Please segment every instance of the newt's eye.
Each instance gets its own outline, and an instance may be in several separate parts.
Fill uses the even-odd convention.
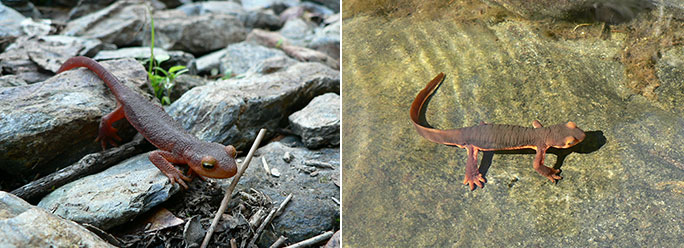
[[[206,169],[213,169],[217,162],[218,161],[214,158],[209,156],[206,156],[202,159],[201,163],[203,168],[204,167]]]

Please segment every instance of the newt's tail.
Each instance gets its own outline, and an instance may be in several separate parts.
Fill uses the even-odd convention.
[[[433,128],[421,122],[420,115],[423,111],[423,106],[430,95],[434,93],[435,89],[439,86],[444,79],[445,75],[444,73],[440,73],[426,85],[426,87],[418,93],[411,106],[410,111],[410,117],[417,131],[420,135],[433,142],[448,145],[455,145],[460,146],[459,142],[461,134],[461,131],[457,129],[442,130]]]

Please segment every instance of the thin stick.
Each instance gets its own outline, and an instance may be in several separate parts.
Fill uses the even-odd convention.
[[[249,245],[246,247],[251,247],[253,246],[263,230],[267,224],[269,224],[274,217],[279,213],[290,200],[292,197],[292,193],[290,193],[286,198],[279,206],[277,209],[271,210],[269,214],[266,218],[261,224],[255,233],[250,241]]]
[[[268,248],[278,248],[282,246],[285,242],[287,239],[286,237],[282,236],[281,236]]]
[[[201,248],[206,248],[213,233],[222,215],[226,209],[231,198],[233,191],[242,175],[249,165],[251,161],[252,157],[254,153],[258,147],[265,134],[266,129],[261,129],[258,134],[250,150],[238,172],[233,179],[226,192],[222,201],[219,209],[216,214],[208,231],[207,232],[201,245]]]
[[[285,248],[296,248],[307,247],[318,243],[331,238],[332,237],[334,233],[332,231],[328,231],[324,233],[319,235],[288,246]]]

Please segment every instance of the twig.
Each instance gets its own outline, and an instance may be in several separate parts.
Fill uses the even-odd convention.
[[[340,201],[334,197],[331,197],[331,198],[337,205],[341,205]]]
[[[280,247],[284,244],[287,239],[286,237],[282,236],[281,236],[268,248],[276,248]]]
[[[328,231],[324,233],[319,235],[288,246],[285,248],[294,248],[307,247],[318,243],[331,238],[332,237],[334,233],[332,231]]]
[[[106,150],[102,152],[88,154],[77,162],[56,172],[50,174],[14,190],[11,193],[25,200],[30,201],[35,198],[41,197],[51,191],[52,189],[57,188],[77,179],[99,172],[127,158],[145,151],[142,145],[145,142],[142,136],[137,135],[132,141],[111,149]]]
[[[266,218],[261,224],[255,233],[250,241],[248,246],[246,247],[252,247],[255,243],[256,241],[267,224],[269,224],[274,217],[279,213],[281,212],[285,205],[289,202],[292,197],[292,193],[290,193],[286,198],[279,206],[277,209],[272,210]]]
[[[201,245],[201,248],[205,248],[208,244],[211,237],[222,215],[226,209],[231,198],[233,191],[242,175],[249,165],[250,162],[254,153],[258,147],[265,134],[266,129],[261,129],[258,134],[253,144],[237,174],[236,174],[228,188],[221,203],[220,207],[216,214],[208,231],[207,232]]]

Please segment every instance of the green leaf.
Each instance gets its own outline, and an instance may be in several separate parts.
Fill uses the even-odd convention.
[[[177,65],[172,67],[167,71],[170,73],[175,73],[177,71],[181,70],[186,69],[186,66],[181,65]]]

